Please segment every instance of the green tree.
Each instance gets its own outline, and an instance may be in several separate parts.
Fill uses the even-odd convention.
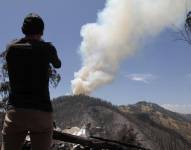
[[[177,29],[178,31],[179,36],[180,34],[180,38],[177,40],[182,40],[187,42],[187,43],[191,45],[191,10],[187,15],[185,20],[185,24],[183,29]]]
[[[186,35],[185,39],[190,45],[191,43],[191,10],[187,15],[187,17],[185,23],[185,37]]]

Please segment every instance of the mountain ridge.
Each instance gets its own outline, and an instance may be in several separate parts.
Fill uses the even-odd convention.
[[[133,131],[132,135],[134,135],[134,142],[152,150],[187,150],[191,149],[190,138],[190,133],[191,125],[189,121],[179,114],[170,111],[163,108],[156,104],[152,103],[144,102],[140,102],[134,105],[122,106],[116,106],[106,101],[100,99],[82,95],[78,96],[64,96],[53,100],[53,104],[55,112],[55,118],[58,125],[62,128],[69,128],[75,126],[83,126],[84,124],[91,123],[93,127],[102,127],[105,133],[100,134],[101,137],[108,138],[125,142],[129,141],[130,137],[127,136],[129,131]],[[186,130],[188,132],[185,136]],[[182,129],[180,128],[185,127]]]

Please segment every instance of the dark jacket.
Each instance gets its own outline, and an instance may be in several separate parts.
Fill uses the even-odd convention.
[[[49,89],[49,69],[51,64],[56,68],[61,68],[61,62],[57,55],[55,47],[51,44],[43,41],[29,40],[24,38],[13,42],[8,46],[7,51],[6,59],[8,67],[8,72],[10,84],[10,91],[8,103],[8,108],[21,108],[34,109],[51,112],[52,108],[50,100]]]

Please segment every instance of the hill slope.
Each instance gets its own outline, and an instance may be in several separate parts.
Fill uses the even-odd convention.
[[[162,126],[177,132],[178,133],[191,143],[191,125],[190,121],[180,114],[173,112],[170,111],[163,108],[156,104],[144,102],[140,102],[134,105],[125,106],[121,106],[119,107],[121,111],[134,115],[135,117],[143,114],[149,118],[152,121],[158,125]]]
[[[166,110],[155,104],[150,104],[145,102],[137,103],[136,105],[126,106],[114,106],[110,103],[107,102],[100,99],[84,96],[70,96],[60,97],[54,100],[53,103],[55,119],[57,123],[57,125],[63,129],[68,128],[75,126],[81,127],[85,124],[91,123],[91,128],[94,129],[98,127],[103,130],[99,134],[93,133],[97,136],[117,140],[123,142],[137,144],[153,150],[190,150],[191,148],[189,134],[191,130],[190,123],[180,115]],[[187,130],[188,134],[185,134]]]

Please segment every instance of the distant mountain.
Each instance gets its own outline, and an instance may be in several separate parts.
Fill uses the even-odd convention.
[[[191,122],[191,114],[182,114],[182,116],[186,119]]]
[[[191,123],[186,115],[184,116],[181,114],[176,113],[165,109],[157,104],[144,102],[140,102],[134,105],[124,106],[120,106],[120,109],[121,111],[129,113],[137,117],[139,117],[139,115],[143,115],[143,114],[149,118],[147,119],[149,119],[158,125],[159,125],[168,129],[170,129],[176,132],[182,136],[185,139],[191,143]]]
[[[189,121],[184,117],[182,116],[184,115],[174,112],[173,112],[162,107],[154,103],[152,103],[144,101],[141,101],[133,105],[124,106],[124,108],[128,109],[125,111],[129,110],[132,113],[148,113],[152,114],[158,112],[159,112],[176,120],[183,121]],[[120,108],[123,108],[123,106],[120,106]]]
[[[177,113],[172,112],[163,108],[156,104],[144,102],[140,102],[134,105],[122,106],[115,106],[108,102],[100,99],[81,95],[79,96],[64,96],[53,100],[54,114],[55,119],[58,126],[63,129],[72,127],[76,126],[81,127],[85,124],[91,124],[92,133],[91,134],[95,136],[99,136],[104,138],[117,140],[126,143],[130,143],[143,146],[152,150],[191,150],[191,124],[186,118],[181,115]],[[92,129],[100,129],[99,132],[96,132]]]

